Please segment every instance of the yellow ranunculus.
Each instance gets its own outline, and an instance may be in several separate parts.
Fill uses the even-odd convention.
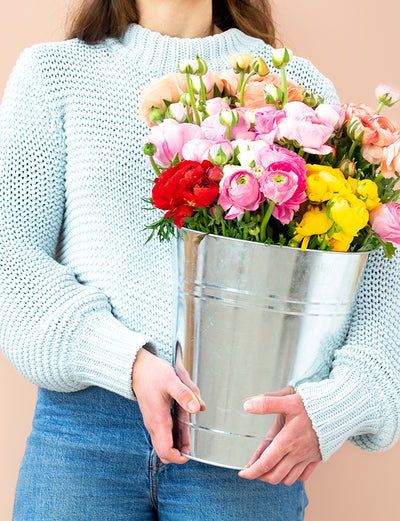
[[[379,206],[381,202],[378,195],[378,188],[377,184],[373,181],[368,179],[360,180],[352,178],[349,178],[349,182],[356,196],[364,202],[368,211],[371,211]]]
[[[369,217],[369,212],[367,211],[365,203],[353,194],[348,194],[346,195],[339,195],[334,197],[327,206],[327,214],[342,230],[345,234],[353,237],[357,235],[358,231],[365,227],[367,225]]]
[[[301,222],[296,227],[296,234],[294,238],[294,242],[300,243],[305,239],[301,248],[305,250],[312,235],[321,235],[326,233],[331,228],[334,223],[327,215],[326,207],[320,208],[317,206],[310,206],[303,216]]]
[[[229,63],[236,73],[243,71],[247,73],[250,72],[251,67],[255,57],[251,55],[244,53],[235,53],[228,58]]]
[[[341,171],[338,169],[327,166],[319,165],[307,165],[307,186],[306,191],[308,199],[313,202],[320,203],[332,199],[335,195],[351,193],[351,187]]]
[[[334,233],[333,234],[329,241],[328,242],[328,246],[332,248],[332,251],[337,251],[344,252],[348,251],[351,243],[354,237],[346,234],[342,231]]]

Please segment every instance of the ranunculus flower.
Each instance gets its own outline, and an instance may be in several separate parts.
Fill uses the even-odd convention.
[[[264,171],[259,179],[260,187],[261,191],[266,199],[280,205],[288,201],[293,195],[296,192],[298,184],[298,177],[291,169],[289,163],[274,163],[273,165]]]
[[[315,203],[319,203],[330,200],[332,198],[337,194],[351,193],[351,187],[346,179],[340,169],[324,165],[318,165],[307,165],[307,188],[306,190],[309,200]]]
[[[347,194],[345,195],[338,195],[332,198],[327,206],[327,211],[329,218],[339,225],[345,234],[351,236],[356,236],[358,232],[368,224],[369,214],[364,203],[353,194]]]
[[[296,234],[299,236],[294,238],[298,243],[305,237],[309,237],[313,235],[321,235],[327,233],[334,223],[333,220],[328,217],[325,206],[322,207],[310,205],[304,214],[300,223],[296,227]]]
[[[173,221],[176,226],[180,228],[184,225],[184,218],[193,215],[194,208],[201,208],[209,206],[215,201],[218,196],[219,190],[219,182],[222,177],[222,172],[220,168],[207,161],[201,163],[194,161],[182,161],[175,166],[169,168],[163,172],[156,178],[152,193],[153,203],[156,208],[166,211],[165,218],[173,216]]]
[[[184,144],[194,139],[200,139],[204,138],[204,132],[201,127],[196,125],[187,123],[181,124],[172,119],[166,119],[160,124],[152,128],[148,135],[143,138],[143,143],[153,143],[156,147],[156,152],[153,157],[156,164],[164,168],[168,168],[178,153],[179,160],[183,160],[182,151]]]
[[[339,105],[334,105],[321,103],[315,110],[315,113],[320,121],[332,126],[336,131],[343,126],[345,119],[345,111],[343,107]]]
[[[400,206],[392,202],[391,203],[383,204],[378,207],[370,213],[370,221],[372,229],[382,240],[393,243],[394,246],[400,248]]]
[[[247,109],[255,109],[266,106],[264,92],[265,86],[271,83],[275,84],[277,87],[282,88],[281,76],[278,74],[269,74],[265,77],[253,76],[251,77],[245,87],[243,105]],[[288,97],[288,101],[303,101],[305,88],[299,85],[295,82],[288,79],[287,81]]]
[[[269,145],[273,145],[276,136],[278,132],[278,123],[287,116],[285,110],[278,110],[273,106],[269,106],[264,109],[260,111],[255,113],[255,125],[254,130],[256,134],[256,139],[261,139]]]
[[[294,214],[299,208],[301,203],[306,200],[305,190],[307,185],[306,176],[306,162],[296,153],[279,146],[267,146],[262,148],[255,153],[255,166],[264,168],[264,173],[260,176],[260,181],[270,173],[276,176],[282,175],[285,179],[286,187],[289,187],[289,179],[291,184],[296,185],[295,189],[286,200],[276,204],[271,214],[283,224],[288,224],[293,218]],[[282,192],[286,189],[281,186]]]
[[[140,96],[139,103],[139,118],[150,126],[154,125],[148,118],[152,107],[161,107],[165,112],[167,108],[163,100],[165,99],[173,103],[179,101],[182,94],[187,89],[186,79],[184,75],[177,73],[172,73],[163,77],[163,78],[154,80],[145,87]]]
[[[388,118],[384,116],[378,115],[375,111],[363,104],[357,105],[353,103],[342,104],[346,114],[346,121],[349,122],[352,132],[352,138],[355,139],[363,132],[362,145],[374,145],[382,147],[390,145],[400,138],[400,131],[398,125]],[[357,126],[352,124],[357,121]]]
[[[361,199],[365,203],[366,207],[369,212],[373,210],[381,204],[378,193],[378,188],[377,184],[373,181],[369,179],[363,179],[359,180],[354,178],[349,178],[348,182],[352,188],[355,195]]]
[[[211,116],[218,114],[221,110],[226,109],[224,110],[229,109],[229,104],[225,101],[224,101],[219,97],[215,97],[217,98],[212,98],[206,101],[206,112]]]
[[[314,110],[302,103],[298,102],[292,102],[285,105],[286,118],[279,121],[278,130],[278,139],[284,138],[296,141],[305,151],[313,154],[324,155],[331,153],[331,147],[325,145],[335,130],[332,125],[319,120]]]
[[[382,159],[381,167],[381,171],[384,177],[392,177],[396,171],[397,172],[400,173],[400,138],[398,140],[384,149],[384,155]]]
[[[241,169],[234,171],[227,169],[228,174],[223,177],[221,184],[221,192],[217,203],[226,211],[229,210],[225,217],[227,219],[232,219],[243,215],[246,210],[254,211],[258,209],[259,205],[264,199],[259,189],[259,184],[256,178],[251,171]]]
[[[205,119],[201,124],[201,127],[204,133],[206,138],[218,142],[226,140],[226,133],[227,127],[220,122],[220,117],[219,113]],[[239,116],[239,120],[236,126],[231,127],[231,139],[237,139],[241,134],[245,134],[250,128],[250,123],[244,113],[240,111],[235,111]]]
[[[400,91],[389,86],[384,84],[381,84],[376,87],[375,93],[379,103],[383,103],[383,104],[388,106],[392,106],[400,100]]]

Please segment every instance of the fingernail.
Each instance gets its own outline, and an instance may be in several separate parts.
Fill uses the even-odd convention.
[[[251,400],[246,400],[243,406],[246,411],[248,411],[252,409],[252,404]]]
[[[188,402],[187,407],[188,408],[190,412],[196,412],[198,410],[199,406],[198,402],[194,400],[192,400]]]

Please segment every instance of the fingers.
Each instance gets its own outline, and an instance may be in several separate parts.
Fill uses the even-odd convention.
[[[280,396],[272,395],[272,393],[268,393],[267,395],[262,395],[250,398],[245,401],[244,407],[247,412],[254,414],[291,414],[295,405],[296,405],[295,395]]]
[[[188,412],[193,414],[199,412],[202,406],[200,400],[192,390],[188,387],[175,375],[175,377],[170,379],[167,384],[166,390],[170,397],[176,400],[181,407]]]
[[[239,476],[250,480],[259,478],[271,470],[285,457],[289,450],[289,448],[284,446],[280,441],[279,435],[272,441],[268,447],[251,466],[240,471]]]

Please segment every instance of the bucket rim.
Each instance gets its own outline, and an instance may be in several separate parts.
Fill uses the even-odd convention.
[[[301,250],[301,248],[295,247],[275,245],[276,244],[269,244],[252,241],[247,241],[247,240],[223,236],[191,229],[183,227],[178,231],[185,232],[191,234],[202,235],[204,236],[201,240],[207,236],[221,240],[225,240],[234,241],[238,243],[245,243],[254,245],[254,247],[263,247],[276,249],[283,250],[288,250],[293,252],[297,252],[301,255],[311,255],[322,254],[334,256],[359,256],[367,258],[373,250],[367,251],[349,252],[351,251],[344,252],[321,250],[315,250],[311,249]]]

